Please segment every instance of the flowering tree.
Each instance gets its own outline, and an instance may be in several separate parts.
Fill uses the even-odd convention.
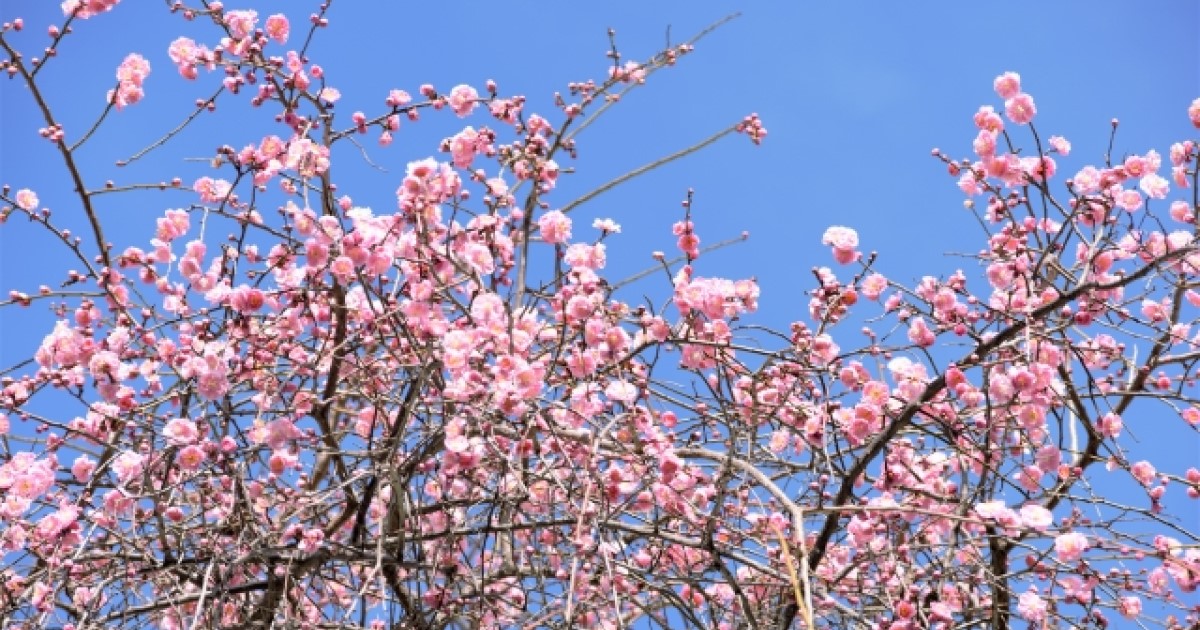
[[[630,301],[605,274],[606,245],[621,229],[602,218],[586,236],[571,213],[607,188],[735,132],[759,143],[767,133],[753,114],[702,142],[571,201],[554,194],[581,132],[632,90],[691,51],[692,43],[671,46],[645,62],[624,61],[614,45],[606,79],[571,84],[553,111],[538,113],[494,85],[390,91],[375,112],[342,113],[336,81],[308,57],[308,45],[327,24],[327,1],[301,30],[281,14],[167,3],[179,18],[212,23],[212,38],[127,56],[92,128],[65,129],[41,87],[44,74],[72,60],[68,35],[109,11],[139,10],[110,0],[69,0],[39,59],[20,54],[26,24],[16,18],[2,26],[3,70],[35,100],[44,120],[25,121],[58,149],[79,205],[53,216],[20,181],[2,189],[4,230],[24,221],[56,237],[73,261],[57,287],[12,291],[2,307],[47,310],[45,337],[31,358],[7,370],[0,386],[0,616],[13,628],[496,628],[500,627],[829,628],[1107,627],[1118,617],[1167,628],[1200,627],[1200,613],[1186,599],[1200,584],[1197,523],[1172,516],[1170,505],[1200,498],[1200,470],[1166,470],[1127,456],[1128,432],[1149,425],[1196,431],[1200,260],[1196,239],[1197,144],[1172,145],[1169,178],[1156,151],[1083,167],[1069,180],[1056,172],[1071,144],[1034,132],[1035,103],[1012,72],[994,81],[1005,110],[979,109],[973,156],[962,160],[935,152],[966,195],[984,236],[972,267],[905,286],[886,277],[849,227],[831,226],[823,237],[837,267],[816,269],[808,312],[782,331],[756,326],[757,285],[708,275],[687,197],[675,228],[676,255],[658,254],[663,280],[637,280],[662,300]],[[84,144],[105,121],[140,106],[149,73],[169,59],[184,81],[213,81],[220,89],[146,152],[175,139],[202,112],[241,98],[265,114],[255,143],[209,154],[213,172],[186,185],[166,172],[162,184],[116,186],[92,181],[78,159]],[[361,158],[356,138],[373,136],[386,148],[403,124],[440,109],[471,121],[397,178],[396,208],[361,208],[337,184],[333,162]],[[187,208],[155,208],[157,230],[151,242],[118,247],[106,241],[97,196],[147,187],[190,189]],[[1127,503],[1103,490],[1125,477],[1144,490]],[[1200,128],[1200,99],[1187,112]]]

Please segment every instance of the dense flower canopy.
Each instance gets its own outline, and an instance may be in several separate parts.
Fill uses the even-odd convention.
[[[128,54],[98,123],[142,108],[152,64],[175,63],[178,82],[209,81],[267,114],[253,144],[216,150],[210,175],[161,185],[188,191],[188,206],[156,209],[149,242],[109,245],[92,202],[98,193],[73,159],[82,132],[60,126],[48,105],[39,125],[79,184],[73,216],[91,229],[76,240],[28,187],[3,188],[4,222],[22,218],[55,235],[80,270],[65,272],[61,287],[9,294],[5,309],[52,305],[43,340],[28,361],[5,372],[0,395],[0,612],[14,627],[505,628],[509,627],[890,628],[1016,627],[1019,623],[1104,627],[1115,616],[1170,628],[1200,623],[1189,597],[1200,584],[1197,525],[1172,516],[1167,503],[1200,499],[1200,469],[1172,470],[1125,456],[1129,429],[1153,420],[1193,434],[1200,425],[1195,382],[1200,361],[1200,253],[1196,241],[1198,147],[1192,140],[1063,173],[1071,142],[1037,135],[1035,102],[1014,71],[994,79],[998,101],[975,112],[974,155],[961,159],[937,152],[984,231],[973,266],[904,285],[843,225],[808,240],[829,246],[833,266],[814,269],[807,311],[781,331],[755,325],[761,290],[753,278],[725,278],[708,260],[688,196],[649,285],[660,299],[630,300],[607,275],[609,245],[622,234],[619,216],[578,223],[581,199],[563,198],[559,186],[577,150],[575,131],[690,53],[694,42],[673,45],[643,62],[623,60],[614,45],[605,79],[572,83],[552,111],[537,112],[493,83],[381,93],[376,111],[347,113],[334,106],[349,89],[298,48],[328,26],[325,3],[306,25],[211,2],[169,10],[213,25],[208,41],[179,37],[165,50]],[[402,125],[448,112],[462,127],[395,176],[394,207],[367,208],[336,184],[337,147],[371,136],[387,151]],[[59,58],[27,59],[16,52],[24,22],[15,20],[0,33],[4,70],[41,99],[38,73]],[[72,0],[50,36],[67,51],[66,33],[110,12],[144,10],[129,3]],[[1096,481],[1118,474],[1141,489],[1137,504],[1107,499]],[[763,142],[765,124],[752,113],[721,131]],[[1185,112],[1200,129],[1199,99]]]

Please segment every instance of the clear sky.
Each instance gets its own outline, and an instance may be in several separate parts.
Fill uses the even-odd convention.
[[[898,282],[913,283],[925,275],[944,276],[971,262],[953,254],[976,252],[984,243],[978,224],[962,206],[963,195],[930,151],[935,146],[957,157],[971,157],[972,116],[981,104],[1003,108],[991,80],[1003,71],[1018,71],[1039,109],[1035,124],[1043,138],[1062,134],[1075,146],[1058,167],[1066,175],[1103,160],[1112,118],[1121,120],[1114,153],[1166,152],[1171,142],[1195,136],[1185,109],[1200,93],[1200,4],[1192,2],[793,2],[359,2],[336,0],[329,15],[333,27],[319,34],[311,55],[343,95],[337,111],[379,113],[388,90],[432,83],[440,89],[496,79],[503,95],[527,94],[527,109],[557,121],[551,97],[569,82],[604,77],[610,26],[626,59],[641,60],[734,11],[744,14],[706,39],[674,69],[660,73],[579,140],[578,175],[565,175],[555,196],[561,204],[628,170],[693,143],[755,111],[770,132],[760,148],[737,136],[599,198],[578,211],[577,234],[595,217],[611,217],[625,228],[608,246],[613,278],[651,266],[650,252],[674,248],[669,226],[681,217],[680,202],[689,186],[697,191],[694,215],[700,237],[709,244],[749,230],[750,242],[702,258],[697,274],[758,278],[763,290],[758,322],[780,327],[805,316],[812,266],[833,264],[820,235],[831,223],[856,227],[864,250],[880,252],[879,269]],[[121,184],[216,175],[194,157],[210,157],[218,144],[244,145],[281,130],[244,105],[247,98],[225,99],[216,115],[204,115],[170,145],[125,169],[112,167],[182,121],[192,100],[211,95],[218,78],[203,73],[196,83],[181,79],[166,55],[168,43],[182,34],[213,45],[212,25],[186,23],[156,2],[125,0],[112,12],[80,23],[44,76],[50,99],[73,141],[101,112],[118,63],[130,52],[141,52],[153,66],[143,102],[113,115],[81,155],[92,186],[109,178]],[[35,189],[64,225],[82,233],[84,226],[54,147],[37,137],[38,118],[27,90],[12,80],[0,86],[0,182]],[[365,136],[364,147],[384,172],[367,168],[351,149],[334,157],[340,189],[359,204],[389,211],[406,162],[436,154],[437,144],[465,124],[451,115],[427,113],[417,125],[406,124],[386,151]],[[20,221],[0,226],[0,289],[34,291],[40,282],[55,283],[67,265],[39,231]],[[158,215],[196,200],[191,193],[145,192],[102,197],[100,214],[118,251],[129,245],[146,247]],[[0,366],[29,356],[53,323],[45,310],[15,311],[0,308]],[[3,0],[0,19],[25,18],[26,32],[12,39],[31,57],[46,43],[45,25],[62,22],[57,1]],[[285,11],[299,32],[314,2],[253,2],[260,15]],[[1165,447],[1171,464],[1200,460],[1200,444],[1194,435]],[[669,288],[656,279],[636,288],[661,303]]]

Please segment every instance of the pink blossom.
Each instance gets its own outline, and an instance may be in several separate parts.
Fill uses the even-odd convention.
[[[163,434],[169,444],[180,446],[194,443],[198,440],[200,435],[196,424],[192,420],[185,418],[174,418],[164,427]]]
[[[331,87],[323,87],[318,94],[318,98],[329,103],[334,103],[341,98],[341,92],[337,88]]]
[[[1128,619],[1136,619],[1142,613],[1142,600],[1136,596],[1123,596],[1118,601],[1118,609],[1121,615]]]
[[[1017,611],[1022,618],[1035,623],[1041,622],[1046,618],[1047,610],[1047,602],[1040,596],[1035,588],[1031,587],[1029,590],[1021,594],[1018,600]]]
[[[167,210],[165,217],[157,219],[157,229],[155,234],[155,238],[168,243],[184,235],[190,228],[190,219],[188,213],[183,210]]]
[[[979,517],[983,519],[992,520],[1002,523],[1011,523],[1017,521],[1016,513],[1005,505],[1004,501],[998,500],[981,503],[975,506],[974,510]]]
[[[973,150],[980,158],[989,158],[995,155],[997,132],[986,130],[980,130],[976,138],[973,143]],[[969,177],[971,174],[964,174],[964,177]]]
[[[1200,128],[1200,98],[1193,101],[1189,107],[1187,112],[1190,120],[1196,128]]]
[[[119,66],[116,75],[119,82],[117,89],[108,91],[108,101],[114,103],[118,109],[136,103],[141,100],[144,94],[142,87],[145,79],[150,72],[150,65],[140,54],[130,53]]]
[[[258,15],[256,11],[252,10],[233,10],[225,13],[224,18],[225,23],[229,30],[233,39],[240,40],[249,36],[253,31],[258,19]]]
[[[609,76],[624,83],[644,83],[646,71],[643,65],[631,60],[626,62],[623,67],[610,66],[608,70]]]
[[[224,201],[231,191],[231,186],[228,181],[221,179],[215,179],[206,176],[197,179],[193,185],[193,190],[199,194],[202,201],[209,203],[220,203]]]
[[[859,255],[855,250],[859,243],[857,232],[851,228],[840,226],[830,226],[822,236],[822,244],[831,245],[835,260],[842,264],[847,264],[857,259]]]
[[[606,263],[605,245],[603,243],[592,245],[579,243],[569,246],[564,257],[565,262],[570,266],[574,268],[580,267],[595,270],[602,269]]]
[[[111,467],[116,474],[120,483],[127,483],[142,473],[145,461],[145,456],[129,451],[125,451],[112,460]]]
[[[1176,186],[1182,189],[1186,189],[1190,187],[1190,181],[1188,176],[1189,172],[1187,168],[1183,166],[1174,166],[1171,171],[1172,175],[1172,180]]]
[[[407,92],[403,90],[394,89],[389,91],[386,101],[386,105],[394,108],[402,106],[412,101],[411,95]]]
[[[197,45],[193,39],[185,37],[179,37],[171,42],[168,48],[168,55],[171,60],[180,67],[181,74],[184,74],[186,78],[195,78],[189,77],[183,71],[184,66],[189,66],[193,67],[203,52],[208,52],[202,47]]]
[[[831,336],[827,334],[821,334],[813,337],[811,349],[814,358],[818,364],[825,365],[833,362],[837,357],[841,348],[836,344]]]
[[[277,450],[273,452],[268,461],[268,468],[273,474],[278,475],[283,474],[286,470],[295,466],[298,461],[297,455],[287,450]],[[183,453],[179,454],[182,458]]]
[[[485,244],[476,242],[467,244],[463,249],[463,256],[469,265],[478,273],[485,275],[491,274],[495,269],[495,257],[490,248]]]
[[[1084,166],[1073,178],[1074,188],[1079,194],[1090,194],[1099,191],[1101,180],[1101,173],[1095,166]]]
[[[207,458],[203,449],[196,445],[190,445],[180,450],[176,457],[176,461],[183,470],[191,471],[197,469]]]
[[[1132,465],[1130,471],[1134,478],[1139,481],[1142,485],[1147,486],[1154,482],[1157,472],[1154,466],[1150,462],[1142,460]]]
[[[229,302],[231,307],[238,312],[247,313],[252,313],[261,309],[266,302],[266,297],[260,289],[252,287],[246,285],[242,285],[232,291],[229,296]]]
[[[1055,538],[1055,549],[1059,559],[1064,562],[1071,562],[1079,559],[1089,547],[1089,543],[1087,537],[1083,534],[1077,532],[1063,533]]]
[[[1183,223],[1191,223],[1195,218],[1191,211],[1190,205],[1186,202],[1181,200],[1173,201],[1169,209],[1169,214],[1175,221]]]
[[[16,194],[15,199],[17,206],[26,211],[32,211],[37,209],[39,204],[39,199],[36,193],[28,189],[21,189]]]
[[[1141,194],[1135,190],[1128,189],[1120,191],[1116,196],[1116,201],[1117,205],[1129,212],[1132,212],[1139,209],[1143,206],[1143,199]]]
[[[609,399],[626,404],[630,404],[636,400],[638,396],[638,389],[632,384],[625,381],[613,381],[605,390],[605,394]]]
[[[1164,199],[1169,191],[1169,182],[1164,178],[1154,173],[1149,173],[1143,177],[1139,183],[1139,187],[1144,194],[1153,199]]]
[[[921,347],[927,347],[931,346],[935,343],[936,339],[935,333],[929,328],[923,317],[917,317],[910,325],[908,332],[908,337],[911,342]]]
[[[1000,117],[991,106],[982,106],[974,116],[974,122],[977,128],[997,133],[1003,130],[1004,126]]]
[[[859,243],[857,232],[853,229],[841,226],[830,226],[825,232],[822,238],[822,243],[836,248],[853,249],[857,247]]]
[[[319,549],[325,537],[324,531],[319,528],[311,528],[304,531],[297,545],[298,549],[305,553],[312,553]]]
[[[72,473],[77,481],[84,482],[90,478],[97,465],[96,461],[86,455],[81,455],[75,459],[71,468]]]
[[[571,233],[572,223],[571,219],[557,209],[544,214],[539,218],[538,223],[541,236],[544,241],[551,244],[558,244],[563,243],[571,238]]]
[[[878,273],[873,273],[862,280],[860,286],[862,293],[867,299],[873,300],[878,300],[881,294],[888,286],[888,282],[886,277]]]
[[[265,34],[276,42],[281,45],[286,43],[290,32],[290,25],[287,17],[282,14],[273,14],[267,18],[265,25]]]
[[[443,144],[443,151],[448,146],[454,165],[459,168],[466,169],[470,168],[476,153],[477,145],[480,135],[471,127],[467,127]]]
[[[1123,426],[1122,418],[1116,414],[1110,413],[1101,417],[1097,422],[1099,431],[1108,438],[1115,438],[1119,436],[1122,430]]]
[[[1071,143],[1064,138],[1065,137],[1055,135],[1050,137],[1048,141],[1051,147],[1059,154],[1065,156],[1069,155],[1071,148]]]
[[[958,186],[962,192],[968,195],[973,196],[980,194],[982,190],[979,183],[979,179],[973,171],[965,171],[960,177],[958,181]]]
[[[1029,94],[1023,93],[1018,93],[1005,101],[1005,112],[1007,117],[1013,122],[1019,125],[1024,125],[1030,123],[1036,114],[1036,108],[1033,99]]]
[[[113,9],[119,0],[65,0],[61,5],[64,16],[69,16],[74,15],[81,19],[88,19],[100,13],[109,11]]]
[[[300,138],[292,141],[288,146],[286,159],[284,163],[287,168],[297,170],[304,177],[313,177],[328,170],[330,163],[328,147],[314,142],[307,138]]]
[[[994,81],[994,88],[998,95],[1003,99],[1008,99],[1012,98],[1020,93],[1020,74],[1009,71],[997,77]]]
[[[1038,530],[1044,530],[1053,523],[1053,517],[1050,511],[1039,505],[1033,504],[1023,506],[1020,510],[1020,516],[1021,522],[1026,526]]]
[[[621,232],[621,226],[611,219],[607,218],[603,219],[597,218],[592,222],[592,227],[607,234],[615,234]]]
[[[450,107],[460,118],[468,116],[478,105],[478,93],[473,87],[466,85],[460,85],[453,87],[446,101]]]
[[[1166,320],[1169,314],[1168,310],[1170,303],[1164,303],[1148,299],[1142,301],[1142,307],[1141,311],[1144,316],[1152,322],[1161,322]]]

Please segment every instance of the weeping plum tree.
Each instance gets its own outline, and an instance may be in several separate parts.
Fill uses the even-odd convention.
[[[62,272],[55,286],[11,287],[3,308],[44,314],[40,346],[5,371],[0,386],[0,616],[8,628],[841,628],[1200,627],[1194,594],[1200,579],[1197,523],[1184,517],[1200,494],[1200,474],[1129,456],[1129,432],[1196,432],[1200,255],[1196,242],[1197,144],[1187,139],[1159,152],[1112,157],[1063,175],[1069,141],[1034,131],[1035,103],[1012,72],[994,80],[1001,108],[979,108],[973,156],[934,155],[957,181],[981,229],[973,264],[906,285],[886,276],[886,261],[861,251],[855,230],[834,225],[822,237],[834,260],[813,274],[808,310],[774,331],[754,323],[759,291],[752,279],[724,279],[705,262],[687,199],[653,276],[636,280],[649,299],[630,301],[606,272],[606,245],[621,232],[615,220],[576,223],[579,206],[624,180],[736,132],[758,143],[767,133],[753,114],[711,138],[573,200],[555,193],[583,129],[693,48],[677,44],[640,63],[622,59],[614,45],[602,79],[572,83],[549,111],[537,112],[493,84],[382,93],[376,111],[348,113],[334,107],[345,86],[309,58],[309,45],[328,25],[328,1],[303,25],[206,0],[158,9],[212,28],[202,42],[180,36],[165,50],[129,52],[109,93],[53,103],[42,85],[54,72],[99,72],[69,36],[117,13],[155,9],[113,0],[67,0],[45,52],[21,54],[42,31],[11,15],[0,36],[7,90],[25,89],[41,120],[5,119],[5,133],[39,133],[55,147],[72,203],[51,213],[21,181],[3,186],[3,238],[38,229],[61,243]],[[210,83],[215,92],[136,158],[186,138],[192,122],[222,102],[250,101],[258,120],[254,143],[205,155],[212,173],[184,184],[163,160],[162,184],[96,182],[81,160],[96,129],[140,107],[150,71],[174,65],[180,77],[160,78],[163,91]],[[422,115],[472,124],[413,156],[395,191],[395,207],[361,208],[338,182],[337,165],[382,150]],[[110,193],[142,208],[131,220],[158,222],[150,242],[110,244],[98,205]],[[59,111],[96,101],[102,110],[92,126],[64,127]],[[166,207],[138,190],[162,187],[189,198],[181,208]],[[1123,479],[1143,489],[1121,502],[1105,489]],[[1186,113],[1200,128],[1200,99]]]

